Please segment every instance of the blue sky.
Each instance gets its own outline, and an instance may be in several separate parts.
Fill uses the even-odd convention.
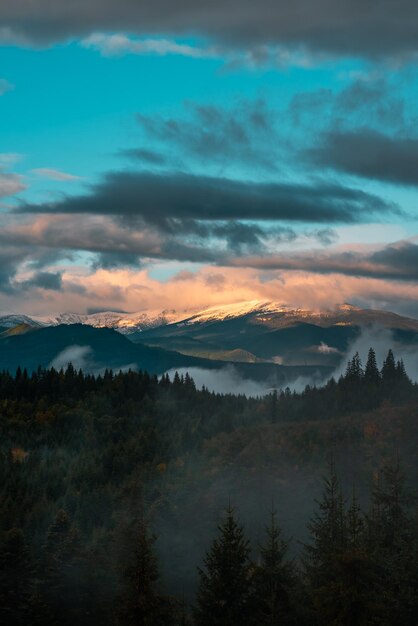
[[[223,59],[193,59],[176,55],[165,56],[124,54],[116,57],[106,57],[95,50],[84,48],[79,41],[40,49],[5,46],[1,48],[2,74],[14,87],[1,101],[0,131],[2,139],[2,152],[22,154],[22,160],[16,167],[16,171],[25,173],[34,168],[51,167],[70,172],[90,180],[109,168],[122,167],[118,151],[137,144],[139,134],[135,122],[135,113],[180,115],[186,102],[209,103],[225,107],[241,99],[266,99],[271,107],[280,110],[299,92],[323,89],[341,90],[349,81],[349,72],[361,70],[362,63],[355,61],[328,62],[308,69],[289,66],[281,68],[243,66],[229,69]],[[42,188],[32,184],[31,191]]]
[[[415,313],[416,204],[418,179],[413,164],[418,155],[417,68],[413,54],[399,57],[399,42],[387,40],[394,50],[369,53],[366,38],[347,53],[329,49],[335,38],[308,45],[283,43],[278,32],[276,41],[224,41],[212,33],[189,37],[166,27],[159,32],[112,28],[85,28],[82,15],[74,17],[75,32],[67,37],[65,17],[56,34],[48,21],[41,32],[37,21],[21,23],[0,14],[0,165],[0,237],[5,247],[3,269],[0,278],[0,310],[28,308],[28,293],[33,312],[102,308],[163,308],[170,305],[180,279],[187,294],[196,291],[193,307],[254,297],[284,300],[298,305],[321,306],[340,288],[342,298],[367,306],[379,306]],[[323,298],[312,298],[312,287],[303,291],[303,280],[323,291]],[[210,275],[223,276],[214,290]]]

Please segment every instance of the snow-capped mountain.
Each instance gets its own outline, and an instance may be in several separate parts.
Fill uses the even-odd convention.
[[[171,322],[178,327],[196,324],[203,324],[223,321],[246,317],[250,319],[253,324],[260,324],[272,328],[280,328],[304,322],[323,327],[339,325],[355,326],[376,325],[392,328],[400,328],[408,330],[418,330],[418,320],[401,316],[394,313],[379,310],[365,309],[346,303],[338,305],[331,309],[318,311],[301,308],[294,308],[277,302],[253,300],[217,307],[212,307],[196,313],[185,319]]]
[[[44,323],[26,315],[20,314],[15,314],[0,314],[0,327],[9,329],[14,328],[18,326],[24,325],[36,328],[46,325]]]
[[[418,331],[418,320],[383,311],[359,308],[350,304],[343,304],[328,310],[316,311],[300,308],[293,308],[285,304],[269,301],[253,300],[220,306],[213,306],[199,311],[175,310],[152,311],[132,313],[114,312],[110,311],[88,314],[64,313],[54,316],[37,317],[11,313],[0,315],[0,327],[11,328],[23,324],[34,327],[79,324],[88,325],[97,328],[112,328],[123,334],[128,335],[172,325],[178,328],[203,325],[236,319],[247,318],[254,325],[262,325],[272,329],[284,328],[299,323],[309,323],[320,327],[341,326],[362,326],[374,324],[390,328],[397,328]]]
[[[198,311],[151,311],[135,313],[105,312],[86,314],[67,313],[41,318],[15,314],[0,315],[0,338],[23,334],[38,335],[37,329],[44,327],[60,327],[62,331],[74,332],[73,344],[77,344],[79,334],[87,331],[86,326],[104,331],[94,338],[100,337],[105,344],[111,339],[107,329],[112,329],[129,339],[129,343],[142,344],[152,349],[158,348],[188,357],[221,362],[225,361],[243,364],[247,367],[269,363],[291,366],[337,367],[365,330],[373,335],[377,327],[387,329],[385,337],[389,347],[418,345],[418,320],[400,316],[390,312],[364,309],[348,304],[343,304],[330,310],[316,311],[300,308],[293,308],[278,302],[254,300],[219,306],[214,306]],[[378,339],[366,338],[368,348]]]
[[[92,326],[96,328],[112,328],[123,334],[129,334],[172,323],[184,317],[184,311],[178,313],[172,310],[165,310],[158,312],[121,313],[109,311],[90,314],[63,313],[56,316],[37,318],[41,323],[48,325],[56,325],[63,324],[67,325],[76,324],[80,324]]]

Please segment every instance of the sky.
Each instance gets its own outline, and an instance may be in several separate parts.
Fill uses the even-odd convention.
[[[291,306],[318,309],[345,302],[418,317],[418,5],[411,0],[292,0],[193,1],[189,0],[54,0],[16,0],[0,4],[0,311],[44,315],[66,312],[191,310],[246,300],[271,300]]]

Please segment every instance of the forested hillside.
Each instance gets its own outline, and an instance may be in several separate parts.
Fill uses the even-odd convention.
[[[106,373],[101,376],[86,375],[69,365],[65,370],[43,370],[0,374],[0,531],[0,624],[243,624],[416,624],[418,620],[417,518],[412,489],[417,481],[418,389],[390,350],[380,369],[371,348],[365,368],[356,354],[342,377],[321,388],[308,387],[300,395],[285,389],[257,399],[198,390],[190,376],[159,379],[144,372]]]

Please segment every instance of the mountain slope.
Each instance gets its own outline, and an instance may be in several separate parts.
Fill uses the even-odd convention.
[[[8,370],[14,372],[19,366],[33,372],[38,366],[45,367],[52,366],[58,369],[65,368],[70,361],[77,369],[81,368],[85,371],[99,373],[106,368],[118,369],[143,369],[154,375],[177,369],[186,370],[196,368],[204,370],[220,370],[232,364],[221,360],[212,360],[185,355],[176,352],[140,344],[135,344],[116,331],[107,328],[97,329],[86,325],[74,324],[46,327],[23,334],[7,334],[0,337],[0,370]],[[234,363],[234,367],[239,375],[246,379],[261,381],[266,385],[283,386],[300,377],[315,377],[321,380],[330,374],[329,369],[314,367],[284,367],[271,363]]]
[[[337,366],[364,329],[381,328],[391,331],[396,341],[408,344],[418,344],[418,321],[383,311],[366,310],[344,304],[332,311],[317,312],[290,309],[269,303],[259,304],[247,303],[247,307],[227,307],[223,309],[211,309],[179,322],[133,334],[129,337],[134,341],[176,350],[183,353],[204,355],[209,358],[215,358],[221,352],[245,351],[258,359],[291,365],[314,365]]]
[[[220,307],[212,307],[185,317],[183,312],[170,311],[139,313],[104,312],[87,315],[67,313],[47,318],[32,318],[22,315],[0,316],[0,327],[8,329],[17,328],[34,328],[81,325],[85,328],[107,329],[112,328],[135,343],[179,353],[186,357],[185,363],[188,367],[193,357],[213,360],[256,365],[263,361],[290,366],[314,366],[337,367],[364,329],[381,328],[390,331],[393,342],[410,346],[418,344],[418,320],[383,311],[362,309],[348,304],[340,305],[332,310],[320,311],[296,309],[277,303],[254,300]],[[127,352],[127,357],[135,362],[138,357],[125,347],[122,353]],[[104,361],[114,361],[110,350]],[[122,360],[118,357],[118,366]]]

